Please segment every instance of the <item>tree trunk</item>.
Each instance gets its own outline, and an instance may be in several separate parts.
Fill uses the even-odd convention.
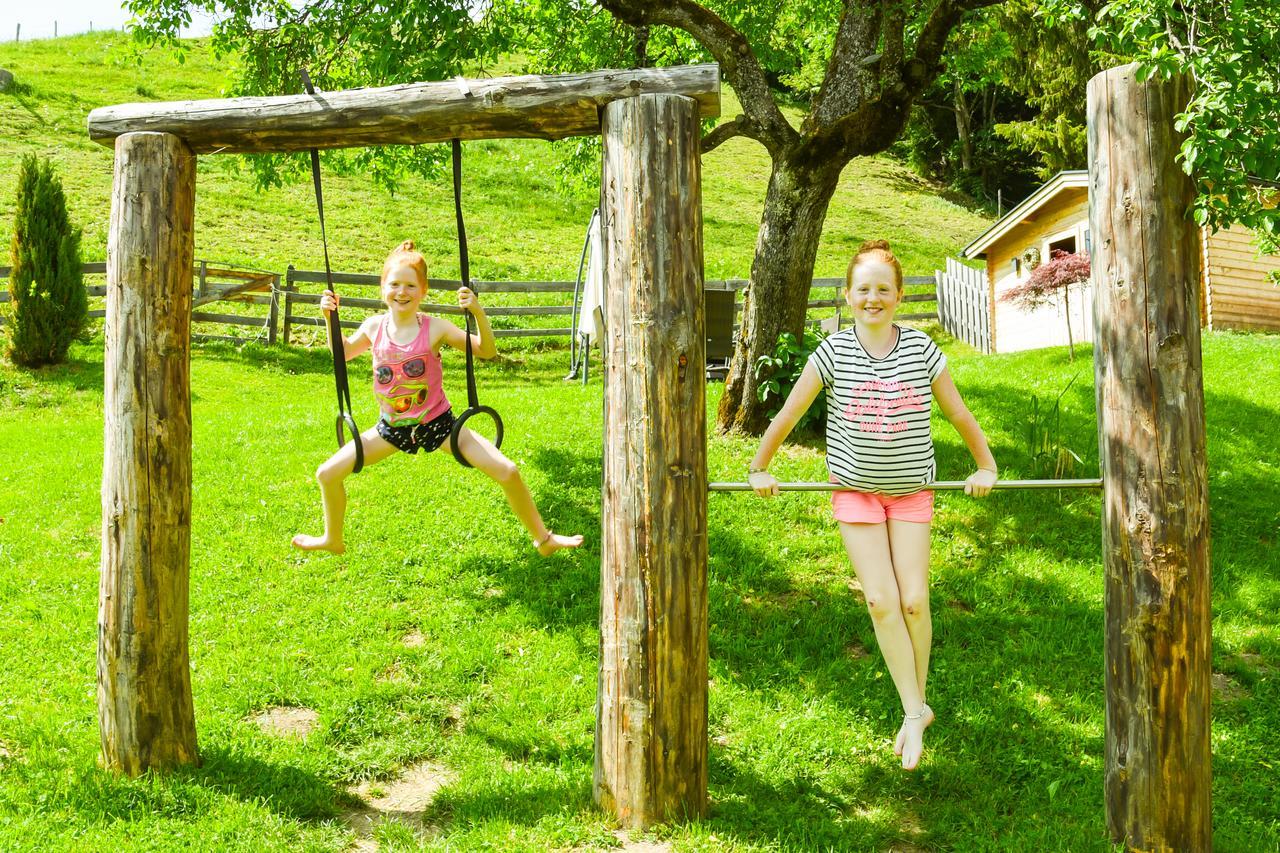
[[[797,165],[787,159],[775,159],[768,187],[752,267],[751,280],[744,301],[741,331],[735,343],[735,350],[718,413],[718,428],[722,431],[735,430],[759,435],[767,425],[767,405],[758,399],[758,385],[753,369],[760,356],[773,353],[779,336],[785,332],[802,335],[817,249],[827,209],[846,161],[842,159],[816,165]]]
[[[957,76],[953,82],[954,106],[958,138],[961,148],[961,168],[965,173],[972,171],[973,157],[973,146],[971,126],[972,118],[969,103],[963,90],[961,80]]]
[[[1095,362],[1101,462],[1105,483],[1102,529],[1105,588],[1106,741],[1105,794],[1108,827],[1113,841],[1129,849],[1207,851],[1212,848],[1210,707],[1211,643],[1209,517],[1199,313],[1199,243],[1197,229],[1186,215],[1195,187],[1176,161],[1182,138],[1173,128],[1189,99],[1192,85],[1187,77],[1139,82],[1134,64],[1099,73],[1088,85],[1089,213],[1094,245],[1093,270],[1096,321]]]
[[[188,615],[191,490],[190,326],[192,286],[195,156],[178,137],[160,133],[128,133],[117,138],[108,248],[104,372],[105,447],[102,492],[103,526],[98,632],[98,705],[103,767],[130,776],[198,761],[188,649]]]
[[[1068,284],[1063,287],[1064,313],[1068,335],[1069,353],[1069,361],[1074,362],[1074,344],[1071,323],[1069,297],[1069,290],[1071,285]]]

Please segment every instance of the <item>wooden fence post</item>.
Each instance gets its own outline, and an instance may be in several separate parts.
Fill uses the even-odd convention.
[[[1114,840],[1140,850],[1209,850],[1212,842],[1210,804],[1210,611],[1209,524],[1199,315],[1198,231],[1186,214],[1195,189],[1175,160],[1181,140],[1173,121],[1190,99],[1188,79],[1138,81],[1132,64],[1095,75],[1088,87],[1089,200],[1096,326],[1095,363],[1101,460],[1105,489],[1103,524],[1106,626],[1106,756],[1105,789],[1108,827]]]
[[[285,279],[283,316],[281,338],[284,345],[289,345],[292,321],[293,303],[293,295],[296,290],[296,286],[293,280],[294,265],[290,264],[287,269]]]
[[[275,345],[277,338],[277,328],[279,320],[279,310],[278,297],[280,290],[280,276],[277,274],[271,276],[271,284],[269,308],[268,329],[268,345]]]
[[[601,207],[606,289],[605,386],[601,623],[594,789],[597,804],[615,813],[622,826],[635,827],[705,813],[707,784],[707,599],[705,346],[698,108],[694,100],[676,95],[642,95],[612,102],[603,111],[604,158]]]
[[[191,489],[190,326],[194,240],[195,156],[179,138],[164,133],[136,132],[117,137],[108,248],[105,335],[105,429],[102,498],[103,515],[98,648],[98,709],[104,767],[130,775],[198,761],[188,651],[188,614]]]

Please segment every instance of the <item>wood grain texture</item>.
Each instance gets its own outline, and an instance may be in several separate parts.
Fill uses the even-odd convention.
[[[606,287],[605,385],[601,624],[594,790],[596,801],[627,827],[647,827],[657,822],[705,814],[707,802],[707,559],[703,272],[698,113],[693,100],[673,95],[645,95],[609,104],[604,111],[604,158],[601,206]]]
[[[98,705],[103,766],[130,776],[198,761],[188,651],[188,610],[191,492],[190,329],[192,286],[195,157],[179,138],[168,134],[138,133],[117,139],[108,247],[105,334],[104,443],[102,557],[98,627]]]
[[[1088,86],[1088,138],[1091,168],[1090,222],[1094,239],[1093,267],[1097,332],[1095,363],[1102,468],[1104,477],[1103,554],[1105,575],[1107,720],[1105,790],[1108,826],[1113,840],[1139,850],[1211,850],[1209,526],[1198,293],[1200,248],[1198,230],[1186,215],[1195,189],[1174,159],[1181,143],[1172,126],[1191,94],[1187,80],[1138,82],[1131,64],[1096,75]]]
[[[87,118],[90,138],[107,145],[123,132],[156,131],[178,135],[197,153],[285,152],[321,148],[440,142],[453,139],[522,138],[558,139],[600,133],[600,109],[610,101],[647,93],[679,94],[695,98],[702,118],[720,115],[720,76],[717,64],[407,84],[383,87],[296,95],[113,105],[92,110]]]

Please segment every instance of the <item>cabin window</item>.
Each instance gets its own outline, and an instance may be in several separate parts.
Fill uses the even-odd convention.
[[[1021,262],[1020,258],[1015,257],[1010,260],[1012,274],[1016,277],[1020,275]]]
[[[1060,250],[1073,255],[1077,250],[1077,244],[1076,237],[1073,235],[1065,238],[1052,241],[1048,244],[1048,259],[1052,258],[1055,250]]]

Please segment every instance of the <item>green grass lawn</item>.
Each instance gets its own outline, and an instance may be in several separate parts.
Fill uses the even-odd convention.
[[[303,350],[204,346],[193,353],[194,476],[190,640],[202,766],[162,777],[122,780],[96,769],[95,649],[102,454],[101,338],[76,345],[70,365],[33,373],[0,367],[0,439],[9,461],[0,471],[0,649],[0,849],[344,850],[356,838],[338,816],[355,803],[348,789],[372,779],[375,791],[423,760],[449,771],[426,816],[439,834],[419,840],[404,826],[378,831],[384,849],[587,849],[617,846],[611,821],[590,802],[598,631],[601,385],[564,383],[566,352],[522,352],[480,369],[481,396],[507,418],[507,444],[552,525],[588,536],[580,552],[538,559],[494,486],[440,452],[428,458],[395,457],[352,479],[346,556],[301,555],[287,545],[293,532],[318,529],[319,503],[311,472],[331,452],[332,395],[327,354]],[[710,817],[699,823],[663,827],[651,836],[679,850],[1107,850],[1103,800],[1103,631],[1097,495],[1001,492],[982,502],[942,493],[934,545],[935,656],[930,701],[939,713],[920,772],[898,771],[889,748],[901,712],[822,496],[789,495],[767,504],[744,494],[710,497]],[[1280,727],[1280,562],[1275,545],[1280,499],[1280,337],[1209,334],[1204,342],[1213,537],[1215,846],[1221,851],[1280,848],[1280,796],[1273,785]],[[1078,476],[1097,470],[1089,353],[1070,363],[1063,349],[985,358],[949,343],[953,375],[990,436],[1005,477],[1035,476],[1022,436],[1032,394],[1050,398],[1079,376],[1063,399],[1062,441],[1086,458]],[[263,733],[249,718],[273,705],[313,709],[319,725],[305,740]],[[713,435],[709,446],[711,479],[740,479],[755,442]],[[822,477],[821,449],[810,440],[787,445],[775,466],[782,477]],[[953,430],[937,423],[941,478],[964,477],[967,457]],[[373,403],[358,385],[358,421],[371,422]],[[455,398],[461,393],[459,358],[445,366]]]

